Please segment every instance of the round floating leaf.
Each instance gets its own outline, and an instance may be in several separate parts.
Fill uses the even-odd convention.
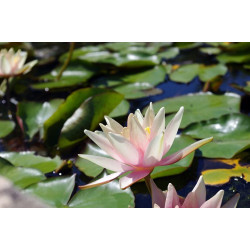
[[[129,102],[125,100],[122,100],[122,102],[120,102],[120,104],[116,106],[116,108],[108,115],[113,118],[114,118],[122,116],[124,116],[128,113],[130,106]]]
[[[127,49],[130,47],[136,47],[141,46],[139,47],[145,46],[145,43],[143,42],[116,42],[112,43],[107,43],[102,46],[110,50],[115,51],[119,51]]]
[[[16,167],[9,163],[9,162],[2,158],[0,158],[0,175],[5,177],[9,179],[17,186],[21,188],[24,188],[30,185],[46,179],[43,173],[38,170],[32,168],[28,168]]]
[[[199,64],[188,64],[190,65],[185,65],[181,66],[176,70],[171,73],[169,77],[170,77],[171,80],[176,82],[187,83],[191,81],[198,75],[199,71]]]
[[[72,177],[63,177],[51,178],[33,185],[24,190],[25,193],[36,196],[46,203],[47,204],[52,207],[65,207],[67,204],[69,200],[75,185],[75,175],[70,176]]]
[[[210,158],[232,158],[236,154],[250,147],[250,117],[242,114],[232,114],[228,115],[225,115],[219,118],[206,121],[200,123],[192,124],[182,132],[196,138],[204,138],[213,136],[214,140],[210,143],[204,146],[200,149],[202,156]]]
[[[179,42],[175,43],[175,45],[176,46],[180,49],[182,50],[185,49],[190,49],[195,48],[201,45],[203,43],[197,42]]]
[[[128,188],[125,190],[121,190],[119,184],[118,180],[115,180],[109,183],[89,189],[83,190],[78,191],[69,203],[69,207],[78,208],[126,208],[135,206],[134,201],[134,196],[130,188]],[[102,175],[97,177],[103,177],[106,175]]]
[[[165,51],[158,54],[159,57],[167,59],[171,59],[176,57],[179,53],[179,48],[175,47],[171,47],[173,48],[170,48]]]
[[[240,96],[235,94],[229,93],[222,95],[215,95],[208,92],[206,93],[190,94],[172,98],[168,98],[154,103],[154,108],[157,112],[161,107],[165,107],[165,111],[167,114],[172,113],[176,113],[182,105],[185,108],[184,113],[180,127],[183,128],[192,123],[222,116],[222,115],[227,114],[238,112],[240,111],[240,100],[241,102]],[[174,115],[170,115],[166,117],[166,124],[172,119]]]
[[[40,170],[43,173],[47,173],[52,171],[60,167],[63,163],[63,162],[57,155],[56,157],[52,159],[53,158],[39,156],[34,154],[36,152],[25,151],[27,152],[0,152],[0,157],[1,157],[9,161],[12,165],[16,166],[20,166],[26,168],[32,168]]]
[[[216,47],[203,47],[205,48],[200,48],[200,51],[205,54],[211,55],[215,55],[220,53],[221,51],[221,49]]]
[[[174,164],[166,166],[160,166],[155,168],[151,174],[151,178],[156,178],[179,174],[185,171],[189,167],[191,166],[194,156],[194,152],[193,152],[178,162]],[[178,134],[170,150],[166,155],[166,156],[174,153],[188,146],[195,142],[195,140],[188,136],[182,135],[180,137]]]
[[[115,92],[111,92],[101,93],[103,94],[96,95],[82,103],[78,109],[74,113],[64,124],[59,138],[59,146],[62,150],[62,148],[67,148],[76,144],[80,141],[84,139],[85,135],[84,133],[84,129],[94,130],[103,119],[105,115],[107,115],[123,100],[123,96]]]
[[[84,101],[90,97],[100,93],[104,93],[106,91],[105,89],[93,88],[86,88],[75,91],[68,96],[64,103],[61,104],[57,110],[44,124],[44,137],[45,143],[49,146],[53,146],[57,144],[61,131],[62,128],[67,119],[71,117],[75,111],[76,110],[77,110]]]
[[[221,76],[225,75],[227,71],[227,67],[225,65],[219,64],[218,65],[214,65],[208,66],[201,65],[199,71],[199,77],[201,81],[205,82],[210,81],[219,76]]]
[[[55,99],[49,102],[40,103],[36,102],[20,102],[18,105],[18,111],[17,113],[21,118],[22,119],[25,131],[29,137],[30,138],[32,138],[39,130],[40,132],[40,136],[43,137],[43,125],[46,120],[56,111],[59,106],[64,100],[62,99]]]
[[[250,53],[248,52],[249,53],[237,54],[232,54],[224,53],[217,56],[217,60],[221,63],[225,63],[223,64],[230,63],[241,63],[250,62]]]
[[[214,161],[214,164],[219,163],[224,163],[229,165],[233,167],[231,168],[221,168],[204,170],[202,173],[204,180],[207,185],[222,185],[228,182],[229,182],[231,177],[238,177],[243,178],[248,182],[250,182],[250,169],[248,165],[243,166],[240,164],[241,160],[241,158],[234,158],[236,159],[226,160],[226,159]]]
[[[13,131],[15,127],[15,123],[12,121],[4,120],[0,120],[0,138],[2,138],[8,135]]]

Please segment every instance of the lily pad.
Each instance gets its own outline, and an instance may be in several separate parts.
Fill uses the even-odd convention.
[[[217,56],[217,60],[221,63],[225,63],[223,64],[230,63],[245,63],[250,62],[250,51],[249,53],[235,54],[223,53]]]
[[[129,110],[130,106],[129,102],[126,100],[122,100],[119,105],[118,104],[114,110],[113,108],[113,110],[109,115],[110,117],[115,118],[127,115]]]
[[[61,104],[57,110],[44,124],[44,139],[47,146],[53,146],[57,144],[61,131],[62,128],[65,122],[69,119],[85,100],[89,99],[88,98],[100,93],[104,93],[106,91],[105,89],[93,88],[86,88],[78,90],[77,90],[70,94],[67,98],[64,103]]]
[[[23,121],[24,129],[29,138],[33,138],[34,135],[39,131],[40,131],[40,137],[43,137],[43,125],[46,120],[56,111],[59,106],[64,100],[62,99],[55,99],[48,102],[41,103],[37,102],[20,102],[18,105],[18,109],[17,113]]]
[[[239,95],[235,94],[229,93],[222,95],[215,95],[211,93],[207,92],[205,93],[201,93],[185,95],[172,98],[168,98],[154,103],[154,108],[157,112],[161,107],[165,107],[165,111],[167,114],[172,113],[176,113],[182,105],[185,108],[184,113],[180,127],[180,128],[184,128],[192,123],[210,119],[213,118],[219,117],[225,114],[235,113],[240,111],[240,102],[241,100]],[[166,117],[166,124],[173,118],[174,114]],[[143,111],[145,112],[145,108]]]
[[[217,47],[203,47],[205,48],[200,48],[200,51],[205,54],[212,55],[216,55],[220,53],[221,51],[221,49]]]
[[[143,42],[115,42],[113,43],[107,43],[103,45],[103,47],[108,49],[112,51],[119,51],[127,49],[130,47],[141,47],[145,45],[145,43]]]
[[[216,64],[218,65],[214,65],[208,66],[200,65],[199,73],[199,77],[201,81],[205,82],[210,81],[216,78],[216,77],[225,75],[227,71],[227,67],[225,65],[221,64]]]
[[[182,50],[187,49],[192,49],[197,47],[201,45],[203,43],[197,42],[179,42],[175,43],[175,45],[176,46],[180,49]]]
[[[248,182],[250,182],[250,169],[249,165],[246,165],[242,166],[240,162],[241,162],[241,158],[236,157],[236,158],[228,160],[226,159],[214,160],[214,164],[222,162],[223,163],[232,166],[232,168],[221,168],[204,170],[202,173],[206,185],[222,185],[228,182],[229,182],[230,178],[232,177],[236,177],[243,178]]]
[[[170,48],[165,51],[158,54],[159,57],[166,59],[171,59],[176,57],[179,53],[179,48],[175,47],[171,47],[173,48]]]
[[[13,131],[15,127],[15,123],[12,121],[4,120],[0,120],[0,138],[6,137],[8,135]]]
[[[33,185],[24,190],[25,193],[36,196],[46,203],[47,204],[52,207],[66,207],[71,195],[75,185],[75,175],[70,176],[72,177],[62,177],[50,178],[46,180]]]
[[[250,117],[239,113],[234,114],[229,114],[224,116],[199,123],[193,124],[186,128],[183,133],[187,134],[195,138],[204,138],[212,136],[215,138],[211,143],[203,146],[200,150],[203,157],[214,158],[231,158],[238,153],[250,147]]]
[[[163,177],[180,174],[181,173],[185,171],[191,166],[194,156],[194,152],[193,152],[178,162],[174,164],[166,166],[160,166],[155,168],[151,174],[151,178],[156,178]],[[190,145],[195,142],[195,140],[188,136],[182,135],[177,135],[171,148],[167,154],[166,155],[166,156],[174,153]]]
[[[70,147],[78,143],[83,140],[85,136],[84,129],[94,130],[103,119],[104,116],[109,114],[123,99],[123,96],[115,92],[108,92],[102,93],[94,96],[88,99],[80,105],[80,106],[64,124],[62,128],[61,133],[59,139],[59,148],[61,149]]]
[[[111,182],[94,188],[83,190],[78,191],[69,203],[69,207],[78,208],[126,208],[131,207],[131,208],[135,206],[134,201],[134,196],[130,188],[128,188],[125,190],[121,190],[119,184],[118,179]],[[101,174],[100,178],[105,176],[105,174]]]
[[[45,157],[35,155],[35,152],[27,151],[25,152],[0,152],[0,157],[1,157],[8,161],[13,165],[18,167],[20,166],[26,168],[31,168],[39,170],[43,173],[47,173],[52,171],[60,167],[63,163],[63,162],[57,155],[55,158]]]

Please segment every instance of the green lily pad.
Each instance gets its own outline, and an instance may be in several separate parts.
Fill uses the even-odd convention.
[[[141,47],[145,45],[145,43],[143,42],[115,42],[113,43],[107,43],[103,45],[103,47],[108,49],[112,51],[119,51],[127,49],[130,47]]]
[[[199,72],[199,64],[188,64],[190,65],[185,65],[181,66],[176,70],[171,73],[170,74],[169,76],[172,81],[184,83],[188,83],[194,79],[197,76]]]
[[[173,48],[170,48],[165,51],[158,54],[159,57],[167,59],[171,59],[176,57],[179,53],[179,48],[175,47],[171,47]]]
[[[8,161],[13,165],[18,167],[20,166],[26,168],[31,168],[39,170],[43,173],[47,173],[52,171],[60,167],[63,163],[63,162],[57,155],[55,158],[45,157],[35,155],[35,152],[27,151],[25,152],[0,152],[0,157],[1,157]]]
[[[214,79],[218,76],[222,76],[226,74],[227,70],[227,68],[226,66],[222,64],[217,64],[219,65],[214,65],[208,66],[200,65],[199,73],[199,77],[201,81],[205,82],[210,81]]]
[[[56,111],[44,124],[44,139],[47,146],[53,146],[57,144],[61,131],[62,128],[64,124],[74,113],[80,106],[83,102],[87,100],[88,98],[100,93],[104,93],[106,91],[105,89],[93,88],[85,88],[83,89],[77,90],[70,94],[67,98],[64,103],[62,103]]]
[[[189,125],[189,124],[222,116],[222,115],[227,114],[238,112],[240,111],[240,102],[241,100],[239,95],[235,94],[229,93],[222,95],[215,95],[208,92],[204,93],[201,93],[185,95],[172,98],[168,98],[154,103],[154,108],[157,112],[161,107],[165,107],[165,111],[167,114],[172,113],[176,113],[182,105],[185,108],[184,113],[180,127],[180,128],[184,128]],[[174,114],[166,117],[166,124],[173,118]]]
[[[113,108],[113,110],[109,115],[110,117],[115,118],[127,115],[129,110],[130,106],[129,102],[126,100],[122,100],[119,105],[118,104],[114,110]]]
[[[18,109],[17,113],[23,121],[24,129],[29,138],[33,138],[34,135],[39,131],[40,131],[40,137],[43,137],[43,125],[46,120],[56,111],[59,106],[64,100],[62,99],[55,99],[48,102],[41,103],[35,102],[20,102],[18,105]]]
[[[223,53],[221,54],[216,57],[219,62],[222,63],[226,64],[227,63],[245,63],[250,62],[250,52],[246,53],[238,54],[236,54]]]
[[[70,147],[78,143],[83,140],[85,136],[84,129],[94,130],[103,119],[105,115],[107,115],[123,100],[123,96],[115,92],[110,91],[96,95],[82,103],[78,109],[76,109],[72,116],[65,122],[62,128],[61,133],[59,139],[59,148],[61,149]]]
[[[16,167],[14,166],[9,162],[2,158],[0,158],[0,175],[5,177],[12,181],[14,185],[15,185],[21,188],[24,188],[30,185],[46,179],[46,178],[42,172],[38,170],[31,168]]]
[[[75,185],[75,175],[70,176],[72,177],[62,177],[50,178],[46,180],[33,185],[24,190],[25,193],[36,196],[46,203],[47,204],[52,207],[65,207],[67,204],[69,200]]]
[[[198,123],[192,124],[182,132],[195,138],[204,138],[212,136],[214,137],[214,140],[210,143],[204,146],[200,149],[202,156],[210,158],[231,158],[238,153],[250,147],[250,117],[239,113],[234,114],[228,114],[218,118]]]
[[[78,191],[69,203],[69,207],[76,208],[126,208],[131,207],[131,208],[135,206],[134,200],[134,196],[130,188],[128,188],[125,190],[121,190],[119,184],[119,180],[115,180],[109,183],[89,189],[83,190]],[[103,174],[99,176],[100,178],[106,176]]]
[[[221,49],[217,47],[203,47],[205,48],[200,48],[200,51],[205,54],[212,55],[216,55],[220,53],[221,51]]]
[[[4,120],[0,120],[0,138],[2,138],[8,135],[13,131],[15,127],[15,123],[12,121]]]
[[[34,89],[47,89],[45,88],[52,89],[57,89],[76,86],[77,85],[81,85],[86,82],[96,73],[96,69],[95,68],[83,65],[75,64],[77,65],[71,64],[64,71],[60,80],[55,80],[61,68],[60,67],[54,70],[49,74],[42,77],[42,79],[47,80],[48,80],[48,82],[38,83],[30,86]]]
[[[191,166],[194,156],[194,152],[193,152],[178,162],[174,164],[166,166],[160,166],[155,168],[151,174],[151,178],[156,178],[163,177],[180,174],[181,173],[185,171]],[[182,135],[177,135],[173,144],[166,156],[176,152],[190,145],[195,142],[195,140],[188,136]]]
[[[176,45],[174,46],[176,46],[180,49],[182,50],[187,49],[192,49],[200,46],[202,43],[198,42],[178,42],[174,44]]]

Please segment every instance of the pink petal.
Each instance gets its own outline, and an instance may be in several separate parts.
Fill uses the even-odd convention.
[[[165,204],[165,208],[175,208],[176,206],[180,207],[179,197],[174,186],[170,183],[169,182],[167,193]]]
[[[238,202],[240,197],[240,194],[236,193],[238,194],[236,194],[228,201],[221,207],[223,208],[236,208]]]
[[[196,196],[194,192],[190,192],[185,199],[183,205],[182,203],[182,208],[197,208],[199,207],[197,201]]]
[[[195,194],[198,206],[199,208],[206,200],[206,189],[204,181],[203,176],[200,176],[200,177],[197,183],[192,192]]]
[[[151,102],[147,110],[146,111],[143,123],[143,126],[144,128],[151,127],[153,123],[155,116],[153,108],[152,102]]]
[[[130,166],[124,164],[118,161],[105,157],[90,155],[83,154],[79,154],[79,158],[80,157],[84,159],[88,160],[96,164],[112,171],[119,172],[123,172],[127,171],[134,170],[134,168]]]
[[[152,125],[151,130],[150,138],[154,138],[156,136],[160,134],[164,131],[165,123],[165,109],[163,106],[159,111],[155,117]]]
[[[184,110],[184,107],[181,107],[177,113],[171,121],[170,121],[165,130],[164,140],[165,144],[164,151],[164,155],[168,152],[172,145],[175,138],[181,122]]]
[[[131,142],[121,135],[116,134],[112,133],[109,133],[109,139],[113,146],[113,147],[118,154],[118,155],[124,160],[122,161],[130,165],[137,165],[139,162],[139,153],[137,149]]]
[[[162,161],[158,164],[161,165],[169,165],[174,163],[180,160],[185,157],[189,154],[191,153],[198,148],[212,141],[213,139],[213,137],[210,137],[196,142],[181,150],[173,154],[162,159]]]
[[[95,187],[100,185],[105,184],[110,182],[121,175],[125,173],[123,172],[116,172],[118,173],[114,173],[106,176],[98,180],[88,184],[87,185],[79,186],[80,189],[86,189]]]
[[[220,208],[221,206],[222,201],[224,193],[224,192],[225,191],[222,190],[218,191],[216,195],[215,195],[210,199],[205,202],[201,207],[202,208]]]
[[[136,182],[142,179],[151,173],[152,169],[147,169],[149,170],[134,171],[126,176],[122,177],[119,182],[120,182],[120,185],[121,189],[125,189],[127,188]]]
[[[158,188],[152,179],[150,179],[151,194],[152,200],[152,207],[155,207],[155,205],[160,208],[164,208],[166,199],[166,195]]]

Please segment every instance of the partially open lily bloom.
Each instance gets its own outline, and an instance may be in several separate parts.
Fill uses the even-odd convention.
[[[139,109],[129,115],[127,121],[127,127],[123,127],[117,122],[111,118],[106,116],[105,118],[107,125],[100,124],[103,131],[92,132],[87,130],[84,131],[87,136],[91,139],[104,151],[114,159],[90,155],[79,155],[79,156],[105,168],[116,172],[99,180],[80,187],[83,188],[88,188],[107,183],[116,178],[124,174],[128,174],[120,178],[120,186],[123,190],[136,182],[142,179],[151,173],[156,166],[163,166],[172,164],[180,160],[201,146],[211,141],[214,138],[209,138],[198,141],[183,149],[169,156],[165,157],[164,156],[169,150],[173,143],[183,115],[184,108],[182,106],[175,116],[165,128],[165,111],[162,107],[156,115],[155,115],[152,104],[151,102],[150,105],[146,112],[144,118]]]
[[[15,76],[28,73],[37,62],[37,60],[34,60],[26,64],[24,64],[27,58],[27,52],[26,52],[19,50],[15,53],[13,49],[12,47],[8,52],[5,48],[0,51],[0,77],[2,77],[6,78]]]
[[[156,185],[152,179],[150,180],[152,200],[152,204],[154,208],[221,208],[222,200],[224,195],[224,191],[222,190],[218,191],[213,197],[206,201],[206,189],[204,181],[202,176],[200,176],[199,180],[192,191],[188,194],[186,198],[179,197],[177,193],[174,186],[170,183],[166,192],[161,191]],[[222,208],[236,208],[240,195],[236,193]]]

